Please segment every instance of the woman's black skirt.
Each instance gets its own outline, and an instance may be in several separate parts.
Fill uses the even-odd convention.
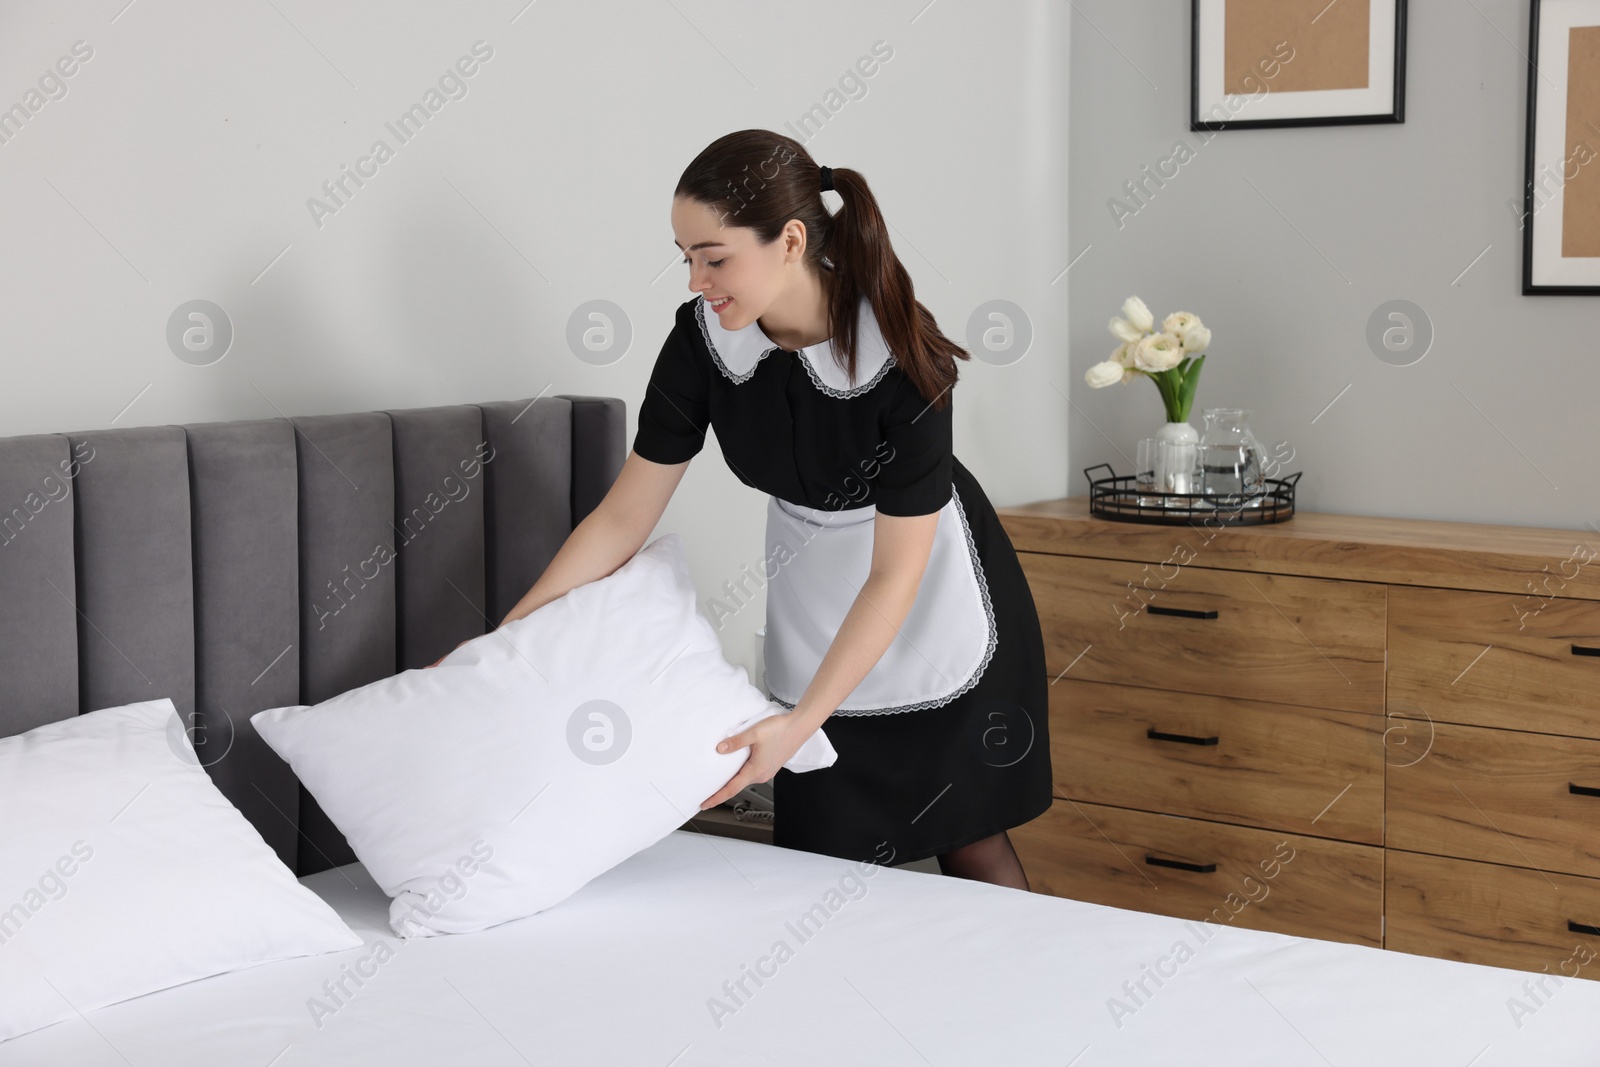
[[[1037,610],[1013,546],[991,504],[972,475],[957,460],[952,474],[985,575],[996,623],[996,646],[976,686],[938,707],[875,715],[831,715],[822,725],[839,756],[833,767],[801,773],[780,769],[773,778],[775,845],[855,860],[894,865],[944,853],[1032,820],[1048,809],[1052,796],[1047,693],[1050,686]]]

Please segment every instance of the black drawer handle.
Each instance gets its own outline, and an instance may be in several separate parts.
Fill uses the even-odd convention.
[[[1600,936],[1600,926],[1579,923],[1569,920],[1567,924],[1569,932],[1573,932],[1595,936]]]
[[[1198,864],[1182,861],[1165,859],[1147,854],[1145,861],[1147,865],[1169,868],[1197,873],[1214,873],[1216,869],[1216,863]]]
[[[1219,616],[1216,609],[1205,610],[1167,607],[1146,603],[1145,610],[1148,614],[1199,619],[1215,619]],[[1600,654],[1598,650],[1595,654]]]
[[[1147,738],[1154,740],[1184,743],[1193,745],[1206,746],[1217,745],[1219,740],[1217,736],[1202,737],[1163,732],[1152,727],[1147,730]]]
[[[1571,654],[1578,656],[1600,657],[1600,647],[1582,646],[1575,644],[1571,646]]]
[[[1569,782],[1569,793],[1586,796],[1600,797],[1600,787],[1583,786]]]

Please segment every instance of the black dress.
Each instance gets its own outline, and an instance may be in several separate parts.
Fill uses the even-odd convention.
[[[857,374],[850,379],[836,361],[829,341],[791,353],[770,341],[756,322],[728,331],[699,296],[684,303],[655,363],[640,410],[633,451],[647,460],[673,465],[698,454],[711,427],[736,478],[769,496],[767,548],[760,575],[742,574],[767,586],[766,680],[775,702],[791,708],[803,692],[867,572],[873,515],[939,515],[934,549],[914,606],[891,647],[822,727],[839,755],[831,767],[800,773],[781,768],[774,777],[775,844],[854,860],[896,864],[943,853],[1029,821],[1048,809],[1052,795],[1045,658],[1038,614],[1015,551],[981,486],[952,453],[951,405],[934,410],[895,364],[866,298],[859,301]]]

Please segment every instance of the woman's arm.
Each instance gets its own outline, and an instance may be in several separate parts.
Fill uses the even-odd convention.
[[[767,782],[863,680],[891,645],[914,604],[932,549],[939,512],[916,516],[895,516],[878,513],[875,517],[871,568],[806,690],[790,713],[765,719],[719,745],[718,751],[729,751],[759,742],[738,774],[704,803],[701,810],[718,805],[752,782]]]
[[[667,465],[651,462],[630,451],[621,471],[599,505],[575,527],[537,581],[509,611],[499,625],[521,618],[579,586],[609,575],[635,555],[656,525],[690,462]]]
[[[867,580],[863,583],[812,679],[792,711],[814,731],[841,704],[874,667],[897,636],[916,599],[931,552],[939,513],[919,516],[895,516],[879,513],[875,516],[872,562]]]

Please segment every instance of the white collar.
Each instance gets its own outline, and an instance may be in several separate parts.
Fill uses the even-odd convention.
[[[857,395],[871,389],[895,363],[867,297],[863,294],[859,300],[857,316],[857,374],[854,382],[849,380],[836,358],[832,339],[799,349],[802,364],[819,390],[831,396],[844,397]],[[770,340],[755,320],[737,331],[724,328],[717,315],[707,309],[702,293],[695,303],[695,313],[710,353],[723,374],[736,384],[748,380],[762,359],[783,347]]]

